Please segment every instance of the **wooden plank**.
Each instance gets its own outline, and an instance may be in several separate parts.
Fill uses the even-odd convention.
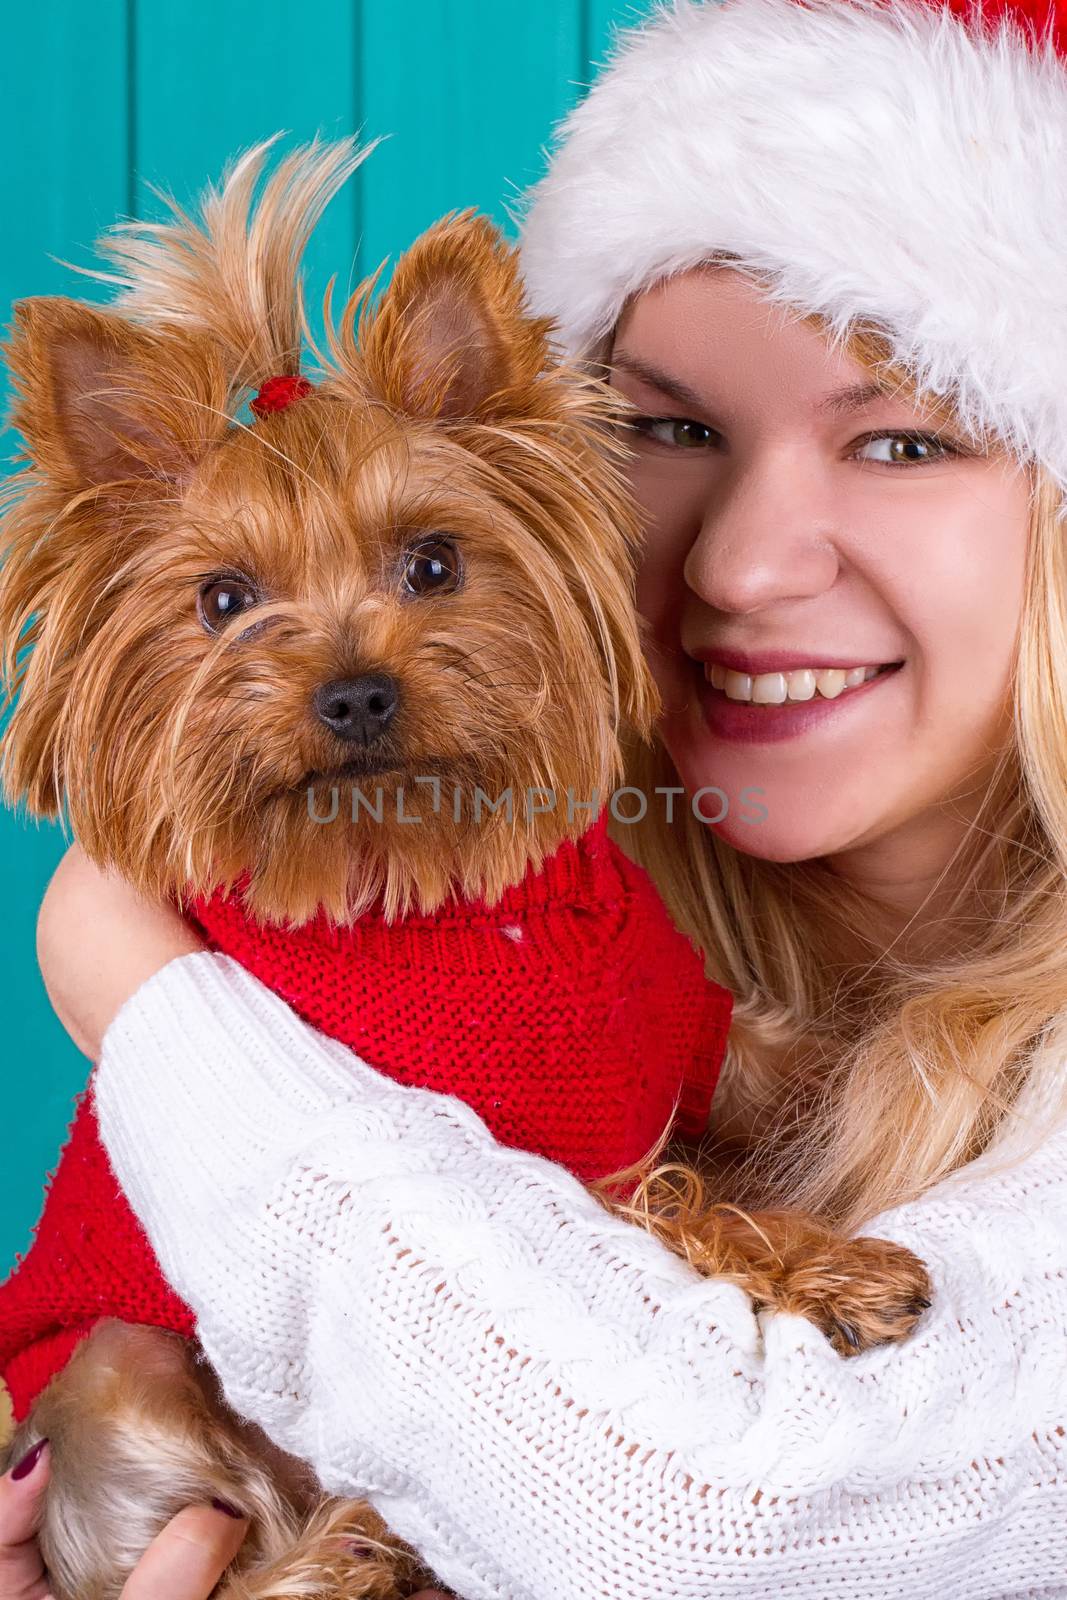
[[[12,301],[32,294],[65,293],[83,297],[104,293],[50,259],[50,255],[85,262],[89,244],[128,204],[127,8],[124,0],[50,0],[47,6],[12,8],[5,17],[0,127],[5,157],[2,200],[8,221],[0,261],[0,311],[6,324]],[[0,925],[0,990],[3,996],[3,1037],[0,1046],[0,1125],[4,1130],[0,1172],[0,1276],[26,1246],[40,1210],[44,1177],[54,1165],[75,1097],[89,1070],[56,1022],[39,977],[35,955],[35,919],[44,888],[65,845],[57,828],[37,828],[0,808],[0,876],[4,884],[5,914]],[[5,469],[16,443],[9,432],[1,441]]]
[[[423,229],[447,211],[473,206],[491,215],[510,232],[506,207],[542,170],[542,152],[553,125],[575,99],[582,70],[583,19],[580,0],[560,0],[549,6],[522,0],[429,0],[412,11],[370,1],[365,5],[361,57],[361,102],[367,135],[391,135],[369,160],[363,175],[364,215],[359,265],[367,272],[408,244]]]
[[[87,293],[87,288],[49,257],[52,253],[70,260],[127,206],[127,17],[125,0],[97,0],[90,9],[79,0],[51,0],[47,6],[13,8],[5,18],[0,127],[5,149],[3,200],[7,222],[0,260],[0,295],[5,319],[12,299],[35,293]]]
[[[161,208],[144,186],[145,180],[187,202],[220,175],[229,158],[276,132],[285,131],[285,149],[319,134],[329,139],[357,132],[356,78],[358,5],[354,0],[305,0],[298,8],[288,0],[188,0],[177,6],[139,0],[135,44],[135,143],[138,214],[155,216]],[[336,272],[342,287],[351,279],[356,237],[359,187],[353,184],[333,202],[322,222],[308,259],[312,311],[330,274]]]

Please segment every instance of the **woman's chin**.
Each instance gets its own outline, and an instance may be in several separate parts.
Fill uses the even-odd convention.
[[[841,779],[840,774],[807,772],[800,783],[793,776],[774,779],[751,764],[719,760],[720,751],[707,752],[690,746],[675,764],[686,793],[685,805],[721,840],[739,852],[766,861],[790,863],[836,854],[876,838],[893,813],[883,785],[876,785],[878,793],[864,793],[867,785]]]
[[[833,854],[873,840],[908,813],[908,781],[901,783],[901,774],[915,773],[915,741],[892,715],[872,729],[861,705],[847,716],[821,719],[802,736],[768,742],[724,738],[710,725],[702,705],[690,701],[683,711],[663,718],[659,730],[694,813],[726,843],[745,854],[768,861],[797,862]],[[752,718],[762,716],[764,708],[753,708]]]
[[[766,862],[796,863],[834,854],[847,847],[848,841],[841,843],[828,836],[825,831],[801,828],[774,828],[767,824],[760,826],[726,819],[723,823],[708,824],[709,829],[725,843],[740,853]]]

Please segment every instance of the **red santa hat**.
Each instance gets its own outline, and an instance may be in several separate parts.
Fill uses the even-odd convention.
[[[642,26],[618,36],[614,55],[588,95],[563,124],[549,173],[529,196],[522,234],[522,259],[531,308],[556,320],[565,353],[586,354],[610,331],[630,294],[723,251],[759,274],[773,300],[822,317],[836,338],[858,322],[879,327],[921,391],[953,401],[966,428],[993,431],[1024,460],[1039,460],[1067,493],[1067,5],[978,5],[964,0],[671,0]]]

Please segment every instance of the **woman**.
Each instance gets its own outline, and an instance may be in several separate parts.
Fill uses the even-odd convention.
[[[556,316],[566,348],[603,361],[636,411],[632,480],[649,528],[639,595],[665,711],[645,824],[628,832],[738,1002],[715,1145],[732,1197],[801,1206],[909,1246],[930,1265],[935,1302],[909,1343],[843,1362],[805,1321],[756,1318],[739,1289],[698,1279],[649,1235],[606,1213],[560,1168],[498,1145],[465,1107],[393,1084],[301,1025],[254,981],[75,855],[62,867],[41,918],[42,962],[59,1011],[99,1067],[98,1102],[113,1162],[236,1407],[316,1468],[330,1492],[363,1492],[465,1597],[948,1596],[1053,1595],[1067,1567],[1067,1081],[1067,714],[1067,575],[1059,514],[1067,481],[1067,160],[1067,73],[1050,46],[916,0],[730,0],[722,7],[681,0],[624,45],[570,123],[524,227],[524,260],[534,310]]]

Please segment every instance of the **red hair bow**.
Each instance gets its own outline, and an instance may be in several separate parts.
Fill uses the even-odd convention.
[[[312,392],[313,385],[301,375],[277,375],[266,380],[250,403],[250,408],[254,415],[259,418],[284,409],[292,403]]]

